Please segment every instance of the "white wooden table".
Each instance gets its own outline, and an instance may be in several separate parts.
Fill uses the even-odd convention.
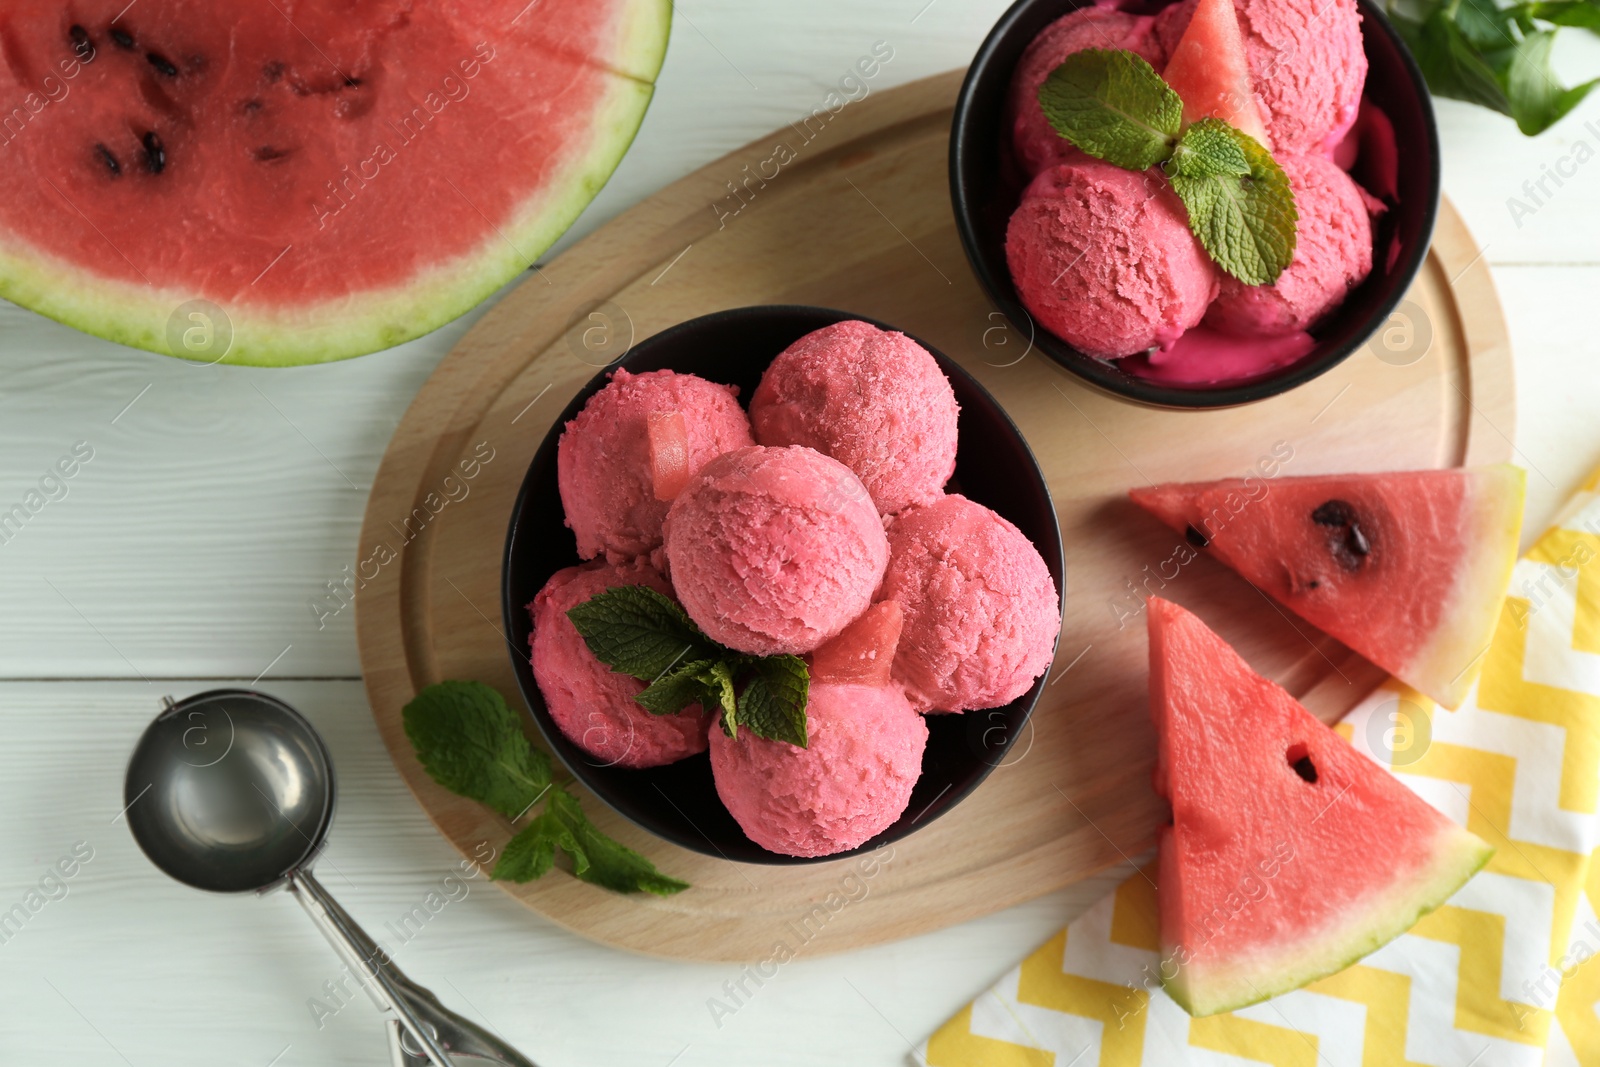
[[[390,433],[419,385],[476,316],[394,351],[336,365],[287,371],[195,366],[106,344],[0,303],[0,511],[21,498],[56,460],[84,441],[94,455],[57,499],[0,548],[0,912],[21,900],[80,841],[94,856],[0,951],[0,1063],[23,1065],[374,1065],[386,1062],[379,1020],[365,997],[319,1024],[308,1003],[337,972],[334,956],[289,898],[216,898],[172,884],[142,859],[119,817],[123,763],[161,695],[254,681],[302,708],[327,735],[343,781],[324,878],[357,918],[381,937],[457,864],[399,781],[380,745],[363,698],[350,611],[319,627],[312,607],[353,554],[366,493]],[[735,966],[679,964],[627,956],[561,932],[479,880],[396,953],[401,965],[458,1009],[502,1032],[542,1065],[890,1064],[1071,915],[1089,893],[1062,893],[959,928],[851,955],[793,961],[719,1028],[706,1005],[740,974]],[[1536,527],[1600,459],[1600,344],[1591,331],[1600,285],[1600,162],[1589,162],[1518,226],[1506,201],[1583,142],[1600,149],[1600,97],[1545,137],[1528,142],[1505,119],[1449,102],[1440,105],[1447,191],[1475,231],[1506,303],[1519,371],[1517,451],[1530,472],[1530,522]],[[853,61],[881,39],[895,47],[879,88],[965,64],[1006,0],[816,0],[806,5],[698,0],[680,6],[657,98],[634,149],[568,242],[676,177],[810,110]],[[1576,39],[1559,54],[1570,75],[1600,71],[1600,42]]]

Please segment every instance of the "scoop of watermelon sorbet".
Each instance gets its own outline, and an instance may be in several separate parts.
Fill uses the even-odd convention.
[[[1029,177],[1060,163],[1081,162],[1091,158],[1058,134],[1046,118],[1038,99],[1038,90],[1050,73],[1071,54],[1087,49],[1128,50],[1137,53],[1160,71],[1166,57],[1154,30],[1154,17],[1131,15],[1109,7],[1091,6],[1072,11],[1048,25],[1026,48],[1013,75],[1006,108],[1005,128],[1012,130],[1012,146],[1018,162]]]
[[[807,748],[757,737],[746,730],[735,741],[718,728],[711,730],[710,759],[718,795],[748,837],[763,848],[784,855],[810,857],[830,855],[859,846],[892,825],[905,810],[918,777],[929,730],[898,688],[848,684],[812,683],[807,706]]]
[[[1170,345],[1201,320],[1218,289],[1219,272],[1190,230],[1185,209],[1164,178],[1154,171],[1135,172],[1097,161],[1046,169],[1029,184],[1008,226],[1006,244],[1008,267],[1023,304],[1040,324],[1084,353],[1104,358],[1118,358]]]
[[[672,589],[664,577],[644,560],[618,566],[599,562],[558,570],[528,605],[532,615],[531,666],[551,717],[567,738],[601,763],[637,768],[663,765],[702,751],[707,747],[707,718],[697,704],[676,715],[654,715],[633,699],[647,683],[613,671],[595,657],[565,612],[609,588],[640,584],[669,595]]]
[[[634,375],[620,368],[605,387],[595,394],[567,425],[557,445],[558,484],[567,526],[574,531],[580,558],[602,557],[617,563],[650,553],[662,544],[662,524],[670,503],[658,498],[659,457],[653,462],[651,416],[675,412],[682,414],[683,461],[691,474],[719,454],[753,444],[748,419],[736,399],[736,390],[692,375],[663,370]]]
[[[751,400],[750,417],[757,443],[771,446],[804,445],[843,462],[862,480],[879,511],[886,514],[939,498],[956,465],[958,408],[952,387],[931,354],[903,333],[886,331],[861,321],[843,321],[810,333],[782,352],[766,371]]]
[[[665,523],[665,548],[671,579],[686,611],[710,638],[739,651],[759,655],[807,653],[838,633],[870,605],[887,563],[888,545],[880,517],[861,481],[843,464],[810,448],[753,446],[728,453],[706,464],[673,503]]]
[[[1021,696],[1050,663],[1061,624],[1060,602],[1050,572],[1034,544],[1011,523],[993,511],[959,495],[948,495],[929,507],[911,509],[899,516],[889,529],[890,559],[880,596],[901,603],[903,620],[892,676],[906,686],[908,696],[919,710],[954,711],[999,707]]]
[[[1364,50],[1360,15],[1354,0],[1235,0],[1254,88],[1276,152],[1331,152],[1356,121],[1368,66]],[[1181,0],[1156,16],[1155,35],[1161,48],[1170,53],[1181,38],[1199,0]]]
[[[1374,203],[1346,173],[1323,156],[1284,156],[1278,160],[1291,182],[1299,215],[1297,244],[1290,264],[1271,286],[1250,286],[1230,276],[1223,278],[1219,295],[1207,313],[1205,323],[1225,332],[1245,336],[1283,334],[1310,329],[1341,304],[1350,290],[1364,281],[1372,269],[1373,245],[1371,213]]]

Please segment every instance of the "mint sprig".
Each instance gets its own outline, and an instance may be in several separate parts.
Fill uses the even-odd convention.
[[[1266,149],[1246,133],[1216,118],[1204,118],[1184,128],[1181,99],[1146,60],[1131,52],[1090,49],[1071,54],[1041,84],[1038,95],[1044,114],[1056,131],[1087,154],[1135,172],[1162,165],[1187,211],[1191,230],[1218,267],[1249,285],[1272,284],[1290,263],[1296,243],[1298,213],[1287,177]]]
[[[750,656],[710,640],[672,598],[646,586],[612,587],[569,609],[567,615],[597,659],[619,673],[628,674],[649,684],[634,698],[652,714],[675,714],[692,704],[719,711],[723,730],[732,738],[743,728],[760,737],[807,747],[806,715],[809,673],[804,661],[795,655]]]
[[[566,854],[574,877],[621,893],[648,892],[665,897],[688,888],[688,884],[661,874],[648,859],[605,835],[590,822],[564,781],[556,781],[548,755],[529,744],[518,718],[495,689],[478,682],[447,681],[424,688],[403,710],[404,728],[423,767],[435,781],[450,791],[485,804],[514,822],[529,814],[542,800],[544,808],[507,844],[491,873],[493,879],[523,882],[538,879],[554,868],[557,851]]]
[[[1170,158],[1182,124],[1182,100],[1145,59],[1130,51],[1089,49],[1072,54],[1042,82],[1038,96],[1046,117],[1056,131],[1088,154],[1129,170],[1145,170]]]
[[[1247,285],[1270,285],[1291,262],[1297,241],[1298,212],[1288,178],[1264,147],[1252,137],[1216,118],[1200,118],[1185,131],[1166,167],[1174,190],[1187,207],[1191,229],[1214,260]]]

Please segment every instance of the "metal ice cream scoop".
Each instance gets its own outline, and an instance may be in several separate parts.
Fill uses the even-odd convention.
[[[505,1042],[442,1006],[433,993],[408,979],[326,890],[310,871],[333,819],[336,780],[328,751],[311,724],[290,706],[265,694],[246,690],[212,690],[175,703],[169,698],[135,747],[125,782],[126,816],[134,838],[152,863],[176,880],[200,889],[223,893],[264,892],[282,885],[297,899],[386,1015],[393,1067],[452,1067],[452,1056],[474,1058],[516,1067],[535,1066]]]

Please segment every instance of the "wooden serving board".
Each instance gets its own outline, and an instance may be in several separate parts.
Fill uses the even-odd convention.
[[[1126,503],[1125,491],[1136,483],[1239,475],[1276,456],[1281,474],[1452,466],[1508,459],[1514,413],[1510,345],[1489,275],[1458,215],[1444,204],[1430,259],[1387,335],[1323,377],[1285,396],[1244,408],[1200,413],[1142,409],[1090,391],[1028,347],[981,295],[959,248],[946,187],[947,133],[960,70],[852,102],[822,128],[786,127],[662,190],[531,276],[480,320],[424,386],[395,434],[375,481],[362,530],[357,634],[371,707],[397,767],[436,825],[465,854],[503,845],[512,829],[504,819],[433,784],[415,760],[401,728],[401,709],[420,687],[447,678],[484,680],[520,705],[500,627],[501,554],[512,501],[539,441],[574,393],[629,342],[711,310],[760,303],[812,303],[879,317],[920,335],[971,370],[1012,414],[1045,468],[1058,507],[1067,555],[1066,623],[1049,687],[1005,762],[964,804],[899,844],[864,876],[856,860],[795,867],[736,865],[654,840],[587,795],[583,802],[602,827],[694,887],[670,899],[618,896],[559,874],[503,889],[552,921],[602,942],[650,954],[697,959],[764,960],[780,941],[814,955],[904,937],[980,916],[1071,884],[1149,848],[1164,808],[1148,785],[1154,745],[1145,710],[1145,626],[1131,588],[1145,586],[1196,609],[1253,663],[1331,720],[1345,713],[1381,676],[1372,666],[1283,613],[1208,558],[1174,567],[1175,536]]]

